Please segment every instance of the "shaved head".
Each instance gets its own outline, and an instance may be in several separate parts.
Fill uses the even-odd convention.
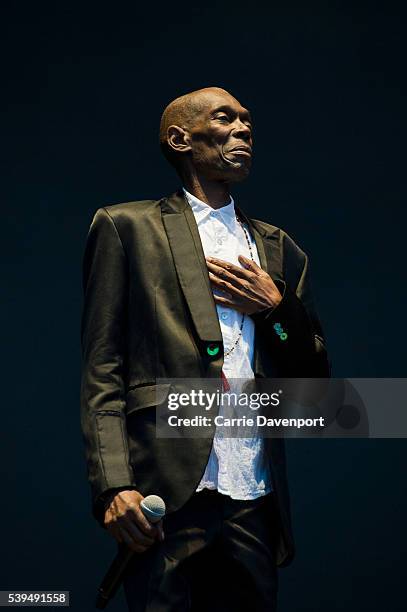
[[[214,95],[218,94],[223,97],[228,97],[233,98],[230,93],[223,89],[218,87],[208,87],[190,92],[175,99],[167,105],[162,115],[160,125],[160,144],[162,152],[170,163],[176,166],[176,160],[177,156],[168,145],[168,129],[172,124],[183,128],[190,128],[194,123],[198,114],[203,111],[209,100]]]
[[[243,179],[249,174],[252,150],[252,130],[250,114],[230,93],[220,87],[207,87],[186,94],[175,99],[166,107],[161,117],[160,132],[160,143],[163,154],[174,167],[183,181],[190,181],[192,176],[206,177],[206,180],[221,182],[235,182]]]

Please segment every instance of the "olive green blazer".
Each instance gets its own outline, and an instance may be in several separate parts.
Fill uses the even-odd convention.
[[[153,493],[164,497],[169,513],[180,508],[194,492],[204,471],[212,445],[212,438],[178,440],[157,438],[155,434],[155,408],[168,394],[169,386],[155,383],[160,378],[220,378],[223,361],[222,336],[198,230],[192,210],[180,191],[160,200],[132,202],[102,207],[96,211],[87,237],[83,261],[84,299],[81,332],[82,351],[81,418],[94,515],[102,524],[105,494],[116,488],[135,488],[145,495]],[[277,283],[283,297],[278,307],[252,316],[256,324],[254,358],[254,377],[329,377],[329,367],[323,335],[312,298],[307,256],[283,230],[264,222],[250,219],[238,208],[239,213],[247,222],[256,242],[261,265]],[[288,563],[294,553],[285,465],[284,440],[274,439],[266,445],[278,504],[281,530],[277,554],[279,565]],[[272,326],[277,321],[288,333],[288,339],[283,343]]]

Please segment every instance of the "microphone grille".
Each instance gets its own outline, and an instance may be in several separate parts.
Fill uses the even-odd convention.
[[[166,509],[165,503],[163,499],[156,495],[149,495],[142,500],[141,505],[143,512],[146,516],[151,522],[158,521],[165,515]]]

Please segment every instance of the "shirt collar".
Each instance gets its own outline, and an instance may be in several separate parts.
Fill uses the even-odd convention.
[[[213,208],[190,193],[183,187],[183,190],[186,197],[187,201],[190,205],[195,216],[200,220],[205,218],[210,215],[211,212],[215,212],[216,214],[220,216],[226,221],[235,218],[235,209],[234,200],[232,196],[230,196],[230,202],[227,204],[217,209]]]

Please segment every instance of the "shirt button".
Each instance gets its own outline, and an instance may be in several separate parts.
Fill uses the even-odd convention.
[[[221,319],[223,320],[227,320],[229,315],[227,314],[229,313],[223,312],[221,314]]]
[[[217,244],[221,245],[223,244],[223,240],[220,238],[218,239],[217,240]]]
[[[210,215],[212,218],[216,217],[216,212],[212,211],[210,214]]]

